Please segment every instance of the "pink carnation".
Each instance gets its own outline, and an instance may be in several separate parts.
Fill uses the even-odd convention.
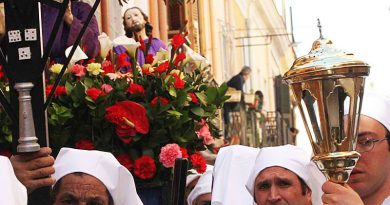
[[[159,157],[160,161],[163,165],[164,167],[169,168],[173,167],[175,163],[176,158],[181,158],[182,156],[182,154],[179,146],[178,145],[173,143],[174,144],[168,144],[165,146],[161,148],[161,151]]]

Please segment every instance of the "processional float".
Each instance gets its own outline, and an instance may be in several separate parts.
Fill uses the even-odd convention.
[[[323,38],[320,23],[318,22],[320,33],[320,38],[314,42],[311,51],[306,55],[296,59],[291,68],[284,76],[284,80],[288,83],[297,103],[304,122],[307,133],[311,143],[314,155],[313,160],[322,173],[331,181],[342,184],[347,182],[351,173],[359,158],[360,154],[355,151],[356,147],[359,118],[363,97],[365,78],[369,75],[370,66],[366,63],[360,60],[356,59],[352,53],[342,51],[335,48],[330,40]]]
[[[80,31],[61,71],[57,78],[53,88],[46,99],[44,91],[44,69],[60,26],[63,22],[63,19],[69,0],[3,0],[4,4],[5,22],[5,27],[6,31],[0,55],[0,62],[3,67],[10,86],[10,102],[0,89],[0,102],[5,111],[9,116],[12,122],[13,148],[13,152],[19,154],[23,153],[27,154],[39,151],[41,146],[49,146],[48,135],[47,131],[46,110],[62,77],[82,37],[101,0],[96,0],[87,18],[86,22]],[[42,44],[41,9],[42,4],[57,8],[58,12],[56,19],[45,49]],[[49,186],[35,191],[29,195],[29,204],[50,204],[49,199]]]
[[[1,3],[4,3],[5,25],[6,32],[0,54],[0,63],[3,67],[10,86],[10,102],[0,88],[0,103],[12,121],[13,149],[13,154],[25,154],[37,152],[41,146],[49,146],[47,122],[46,117],[46,110],[50,103],[55,91],[73,56],[100,2],[100,0],[95,0],[84,24],[79,33],[61,70],[56,79],[52,89],[45,100],[44,72],[51,50],[60,26],[63,22],[63,18],[67,7],[70,0],[0,0]],[[179,205],[184,203],[184,194],[186,175],[188,163],[186,160],[178,159],[175,165],[171,199],[172,204]],[[46,46],[43,48],[41,16],[41,5],[44,4],[58,9],[58,13],[52,30]],[[49,194],[50,187],[44,187],[35,191],[29,195],[28,204],[37,205],[50,205]]]

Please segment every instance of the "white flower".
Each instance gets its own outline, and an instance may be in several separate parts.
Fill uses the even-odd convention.
[[[100,43],[100,49],[101,47],[100,54],[103,59],[105,59],[113,45],[113,43],[107,35],[107,34],[103,32],[102,34],[98,36],[98,39]]]
[[[182,45],[184,46],[186,53],[186,59],[183,61],[186,63],[190,62],[194,62],[196,66],[197,70],[198,68],[202,69],[206,67],[210,66],[210,64],[208,60],[204,57],[198,53],[197,53],[190,48],[190,47],[185,44]]]
[[[68,69],[69,68],[73,67],[74,64],[79,61],[85,59],[89,58],[88,57],[81,49],[78,45],[68,65]],[[72,46],[68,47],[65,51],[65,56],[68,57],[72,48]]]
[[[133,38],[129,38],[125,36],[120,36],[113,40],[113,42],[114,46],[118,46],[120,45],[124,47],[127,51],[129,55],[133,58],[135,58],[135,54],[137,49],[141,44],[140,43],[135,41]]]
[[[160,62],[163,61],[170,59],[170,51],[168,51],[162,48],[160,48],[160,49],[156,54],[154,57],[154,61],[153,61],[152,65],[155,65]]]

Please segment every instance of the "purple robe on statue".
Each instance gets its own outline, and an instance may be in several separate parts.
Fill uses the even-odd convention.
[[[65,53],[66,48],[72,46],[76,39],[91,9],[90,5],[86,3],[72,0],[71,3],[71,9],[73,16],[73,21],[70,27],[64,22],[61,24],[52,48],[50,57],[59,63],[64,63],[66,58]],[[98,39],[99,31],[98,24],[95,16],[93,16],[81,40],[80,45],[82,49],[87,55],[90,59],[96,57],[100,48]],[[59,10],[55,8],[42,4],[42,20],[43,44],[45,48],[46,46],[55,23],[56,18],[59,12]]]
[[[148,51],[148,54],[152,54],[154,57],[158,51],[162,48],[166,50],[167,50],[167,47],[164,42],[159,39],[153,37],[152,42]],[[145,64],[145,60],[143,51],[139,50],[138,53],[137,57],[137,61],[140,66],[142,66]],[[115,46],[113,50],[116,55],[122,54],[122,53],[126,52],[126,49],[122,46]],[[145,45],[147,45],[149,39],[145,39],[144,41]]]

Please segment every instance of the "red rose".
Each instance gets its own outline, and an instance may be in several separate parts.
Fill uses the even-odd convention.
[[[176,73],[172,73],[172,75],[175,79],[175,82],[173,84],[174,87],[178,89],[183,89],[185,84],[185,81],[181,79],[180,78]]]
[[[155,68],[155,71],[161,74],[162,73],[166,72],[168,70],[169,66],[169,61],[166,61],[162,63]]]
[[[168,104],[169,102],[169,100],[163,97],[156,96],[156,97],[152,99],[151,104],[152,106],[156,106],[158,101],[159,101],[161,106],[164,106]]]
[[[196,95],[192,92],[190,93],[189,94],[191,98],[191,102],[198,104],[196,103],[198,103],[198,99]]]
[[[121,164],[129,170],[132,170],[134,166],[133,161],[128,154],[124,153],[117,155],[116,157],[117,159],[120,163]]]
[[[186,56],[185,52],[182,52],[176,56],[174,62],[175,66],[178,66],[179,63],[183,61],[186,57]]]
[[[103,91],[101,89],[95,88],[90,88],[86,90],[86,95],[90,97],[94,102],[98,99],[97,98],[103,94]]]
[[[10,150],[6,149],[0,149],[0,155],[3,156],[10,158],[12,156],[12,152]]]
[[[4,76],[3,67],[4,66],[0,65],[0,78],[1,80]]]
[[[187,158],[187,160],[189,156],[188,155],[187,149],[182,147],[180,147],[181,152],[182,154],[182,158]]]
[[[114,105],[106,108],[106,112],[105,119],[110,122],[116,125],[116,132],[119,137],[131,136],[135,136],[137,132],[143,134],[147,134],[149,131],[149,123],[148,119],[146,115],[146,109],[141,105],[129,100],[125,100],[127,101],[118,102]],[[129,138],[120,138],[125,143],[130,143]]]
[[[63,86],[58,85],[54,93],[54,97],[58,97],[59,96],[68,94],[66,92],[66,88]],[[53,88],[54,85],[47,85],[46,88],[46,96],[48,96]]]
[[[132,85],[131,83],[127,91],[128,92],[131,94],[139,93],[143,95],[145,95],[145,91],[143,87],[141,85],[134,83]]]
[[[198,152],[190,156],[190,160],[192,164],[194,169],[196,169],[197,172],[202,174],[203,173],[205,172],[207,167],[205,159],[204,159]]]
[[[145,62],[147,64],[152,64],[154,60],[154,56],[152,54],[148,54],[146,57]]]
[[[92,141],[88,139],[81,139],[75,143],[75,147],[76,149],[89,150],[93,150],[95,149],[94,145]]]
[[[175,50],[178,50],[176,49],[185,43],[185,40],[183,36],[179,34],[175,34],[177,35],[174,35],[171,41],[172,44]]]
[[[156,166],[153,158],[149,156],[145,155],[135,160],[134,167],[134,174],[139,178],[144,180],[153,178],[156,172]]]
[[[115,69],[111,62],[112,61],[106,60],[102,62],[102,69],[104,70],[104,74],[113,73],[115,73]]]

